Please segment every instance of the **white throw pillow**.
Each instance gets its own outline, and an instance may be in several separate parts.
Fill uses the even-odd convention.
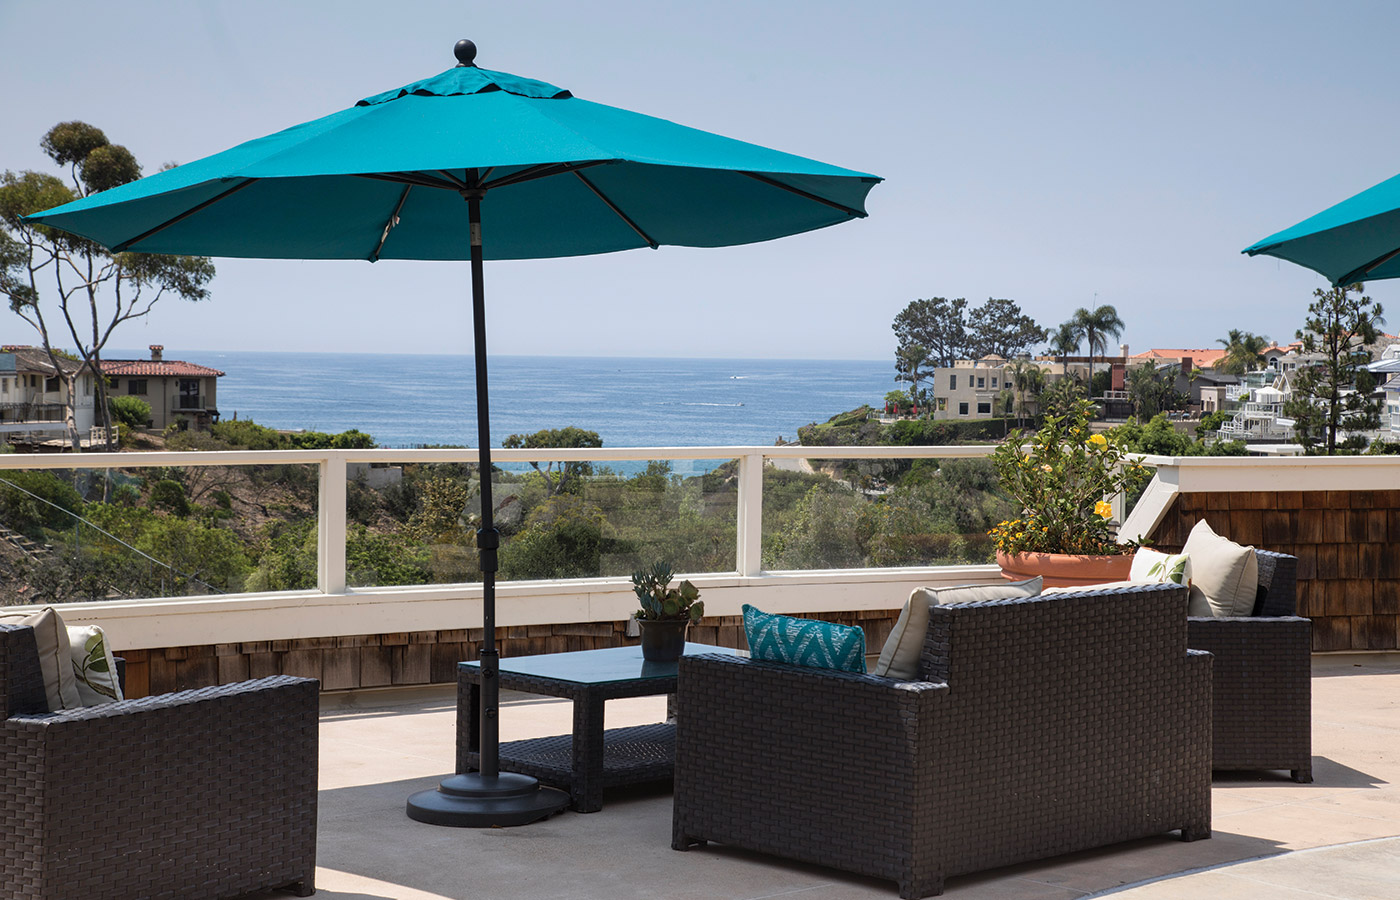
[[[1042,578],[1038,576],[1024,581],[979,585],[968,585],[938,589],[918,588],[912,592],[885,644],[871,674],[910,681],[918,676],[919,664],[928,625],[930,606],[954,603],[1033,597],[1041,594]]]
[[[96,625],[67,626],[73,672],[77,692],[83,706],[92,706],[123,699],[114,658],[101,627]]]
[[[1183,548],[1191,563],[1191,596],[1188,615],[1198,617],[1250,616],[1257,598],[1258,576],[1258,562],[1254,548],[1243,546],[1216,534],[1204,519],[1196,523]]]
[[[1143,547],[1138,549],[1134,556],[1130,571],[1129,580],[1136,582],[1174,583],[1181,585],[1189,585],[1191,581],[1190,557],[1188,553],[1169,554]]]
[[[67,631],[61,619],[52,608],[46,607],[37,613],[21,612],[0,613],[0,623],[26,625],[34,629],[48,708],[52,712],[82,706],[73,674]]]

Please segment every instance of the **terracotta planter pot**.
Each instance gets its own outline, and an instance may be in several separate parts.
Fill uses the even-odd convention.
[[[1044,587],[1063,587],[1093,585],[1128,580],[1133,557],[1129,554],[1115,555],[1084,555],[1037,553],[1005,554],[998,551],[995,557],[1004,578],[1015,582],[1042,575]]]

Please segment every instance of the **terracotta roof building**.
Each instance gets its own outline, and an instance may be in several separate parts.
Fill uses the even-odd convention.
[[[206,428],[218,418],[216,398],[217,379],[226,373],[219,370],[179,360],[163,360],[163,345],[150,345],[151,358],[135,360],[102,360],[102,371],[107,380],[110,397],[136,396],[146,401],[152,409],[152,428],[163,429],[172,423],[182,423],[182,427]]]

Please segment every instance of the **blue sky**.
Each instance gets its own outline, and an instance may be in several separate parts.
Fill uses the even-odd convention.
[[[584,97],[883,176],[868,200],[869,219],[765,244],[712,250],[667,248],[586,258],[491,263],[486,271],[491,350],[503,354],[891,359],[893,315],[919,296],[1011,297],[1044,326],[1064,321],[1078,306],[1112,303],[1128,325],[1123,338],[1134,348],[1212,346],[1233,327],[1290,340],[1321,277],[1286,262],[1241,256],[1244,247],[1400,171],[1400,119],[1393,115],[1400,58],[1385,42],[1400,34],[1400,4],[1377,2],[1088,3],[796,2],[398,2],[24,3],[0,0],[4,126],[0,131],[0,169],[51,168],[38,140],[56,122],[82,118],[130,148],[150,173],[166,161],[190,161],[451,67],[454,41],[472,37],[482,66],[548,80]],[[208,303],[161,302],[148,321],[124,325],[113,346],[163,344],[175,359],[194,349],[465,353],[471,348],[466,266],[454,263],[221,261]],[[1400,331],[1400,286],[1378,281],[1367,291],[1392,311],[1387,331]],[[27,324],[5,312],[3,342],[32,341]]]

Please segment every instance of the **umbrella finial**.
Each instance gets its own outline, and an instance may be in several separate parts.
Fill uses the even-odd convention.
[[[475,65],[473,61],[477,52],[477,48],[473,41],[466,39],[462,39],[457,42],[454,48],[454,55],[458,61],[458,67],[471,67]]]

